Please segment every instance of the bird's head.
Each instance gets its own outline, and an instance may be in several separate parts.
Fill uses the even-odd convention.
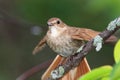
[[[48,26],[50,31],[53,36],[57,36],[58,35],[65,30],[66,30],[66,26],[67,27],[65,23],[63,22],[61,22],[63,21],[58,18],[50,18],[47,23]]]

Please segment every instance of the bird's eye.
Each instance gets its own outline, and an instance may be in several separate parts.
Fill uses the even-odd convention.
[[[60,21],[58,19],[57,24],[60,24]]]

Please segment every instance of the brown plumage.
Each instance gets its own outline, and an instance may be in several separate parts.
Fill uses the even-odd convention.
[[[35,48],[33,52],[33,54],[37,53],[39,51],[47,44],[52,50],[60,55],[65,58],[65,57],[69,57],[70,55],[74,55],[79,48],[83,45],[84,45],[85,40],[86,41],[88,41],[92,39],[97,35],[101,32],[98,32],[91,29],[83,28],[71,27],[67,25],[58,18],[52,18],[48,20],[48,25],[49,29],[46,35],[45,36],[39,43]],[[83,64],[78,66],[79,70],[76,71],[82,71],[80,73],[77,77],[79,77],[89,71],[90,71],[90,69],[86,60],[87,59],[82,59],[84,60],[80,63]],[[49,72],[55,68],[53,67],[55,67],[60,64],[56,61],[58,60],[56,58],[55,61],[53,63],[51,66],[55,66],[49,68],[42,78],[43,80],[51,73]],[[115,36],[111,36],[106,42],[112,42],[116,40],[116,37]],[[67,79],[70,80],[75,80],[78,78],[73,78],[75,79]],[[83,71],[81,70],[84,70],[84,66],[86,70],[87,71]],[[58,65],[54,65],[53,65],[54,63],[57,64]],[[61,60],[58,59],[60,63]],[[57,57],[57,58],[61,58],[59,57],[61,56]],[[46,74],[47,72],[47,76]],[[65,80],[64,78],[63,80]]]
[[[53,49],[52,50],[61,55],[62,56],[67,57],[73,54],[74,54],[79,47],[84,44],[84,41],[88,41],[92,39],[97,35],[100,33],[100,32],[92,30],[92,29],[83,28],[71,27],[62,22],[59,18],[52,18],[48,20],[48,25],[49,29],[47,33],[44,37],[35,48],[33,52],[33,54],[38,53],[36,52],[40,51],[47,43],[49,47]],[[112,36],[105,42],[113,42],[117,40],[118,39],[114,36]],[[65,47],[69,47],[71,52],[69,52],[69,49]]]

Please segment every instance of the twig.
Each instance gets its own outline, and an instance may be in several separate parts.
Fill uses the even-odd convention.
[[[67,60],[63,65],[59,66],[54,70],[51,72],[51,76],[47,79],[50,80],[58,80],[59,79],[70,70],[75,67],[79,65],[79,64],[82,60],[92,49],[96,48],[96,51],[99,51],[102,47],[103,42],[116,32],[120,27],[120,17],[118,18],[114,19],[116,20],[111,21],[107,28],[93,39],[88,42],[83,46],[81,51],[77,53],[76,54],[76,55],[71,56],[68,58],[67,59]]]
[[[17,80],[26,80],[27,79],[36,73],[46,68],[51,64],[53,60],[48,60],[50,61],[47,61],[41,64],[35,66],[29,70],[25,72],[16,79]]]

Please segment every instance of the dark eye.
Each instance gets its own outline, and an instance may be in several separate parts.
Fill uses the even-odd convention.
[[[58,19],[57,24],[60,24],[60,21]]]

